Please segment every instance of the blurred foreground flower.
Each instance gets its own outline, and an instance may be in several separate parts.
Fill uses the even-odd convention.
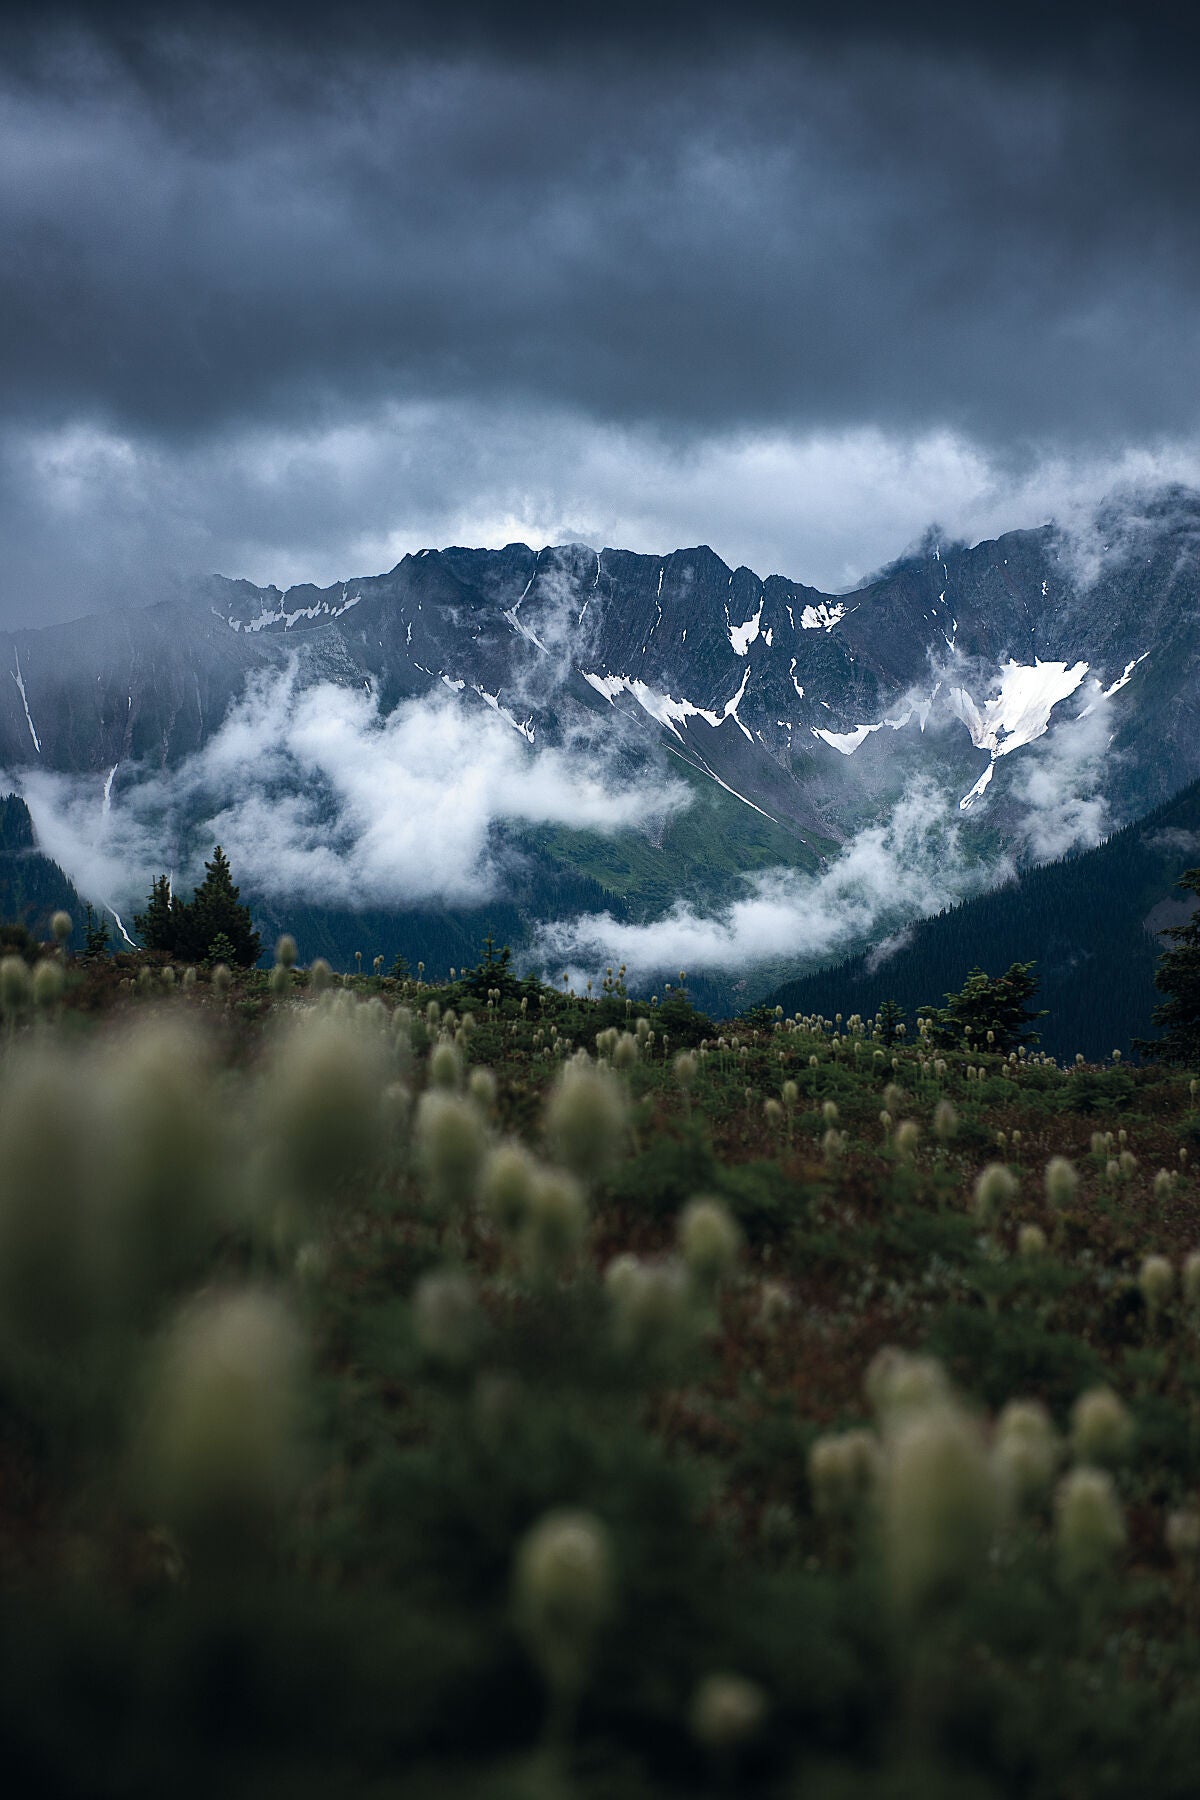
[[[149,1507],[195,1542],[235,1545],[261,1536],[292,1491],[299,1473],[298,1428],[304,1354],[301,1334],[281,1299],[263,1289],[200,1297],[181,1313],[165,1339],[145,1423],[144,1460]]]
[[[517,1622],[550,1687],[571,1694],[582,1687],[591,1658],[595,1635],[613,1607],[614,1588],[611,1547],[605,1526],[591,1513],[561,1510],[545,1515],[527,1534],[517,1550],[514,1591]]]

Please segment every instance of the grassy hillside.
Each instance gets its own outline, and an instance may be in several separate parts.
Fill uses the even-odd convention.
[[[1200,1113],[1194,1076],[1121,1067],[1059,1068],[1037,1057],[944,1059],[760,1012],[720,1035],[680,997],[645,1011],[614,991],[589,1004],[489,967],[448,988],[257,971],[231,983],[126,958],[29,974],[0,964],[0,1739],[12,1792],[85,1796],[344,1795],[543,1800],[719,1795],[1086,1797],[1194,1794],[1200,1582]]]
[[[863,953],[838,965],[784,985],[769,997],[789,1011],[832,1013],[856,1010],[872,1016],[884,999],[894,999],[909,1012],[959,986],[974,965],[999,974],[1014,961],[1036,960],[1041,987],[1038,1003],[1050,1012],[1041,1027],[1043,1046],[1060,1059],[1080,1052],[1094,1061],[1119,1048],[1127,1055],[1134,1036],[1153,1037],[1154,973],[1163,944],[1154,934],[1154,926],[1180,922],[1176,881],[1183,870],[1200,864],[1200,784],[1193,784],[1170,802],[1093,850],[1030,870],[1012,884],[914,925],[890,956]]]

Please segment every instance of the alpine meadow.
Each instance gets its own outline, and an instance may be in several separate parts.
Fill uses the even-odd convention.
[[[1200,1707],[1200,263],[1194,228],[1200,31],[1173,6],[847,4],[419,1],[11,1],[0,19],[0,1659],[0,1777],[18,1800],[1064,1800],[1194,1800]]]

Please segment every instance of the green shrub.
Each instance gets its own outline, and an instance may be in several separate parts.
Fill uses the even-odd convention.
[[[948,1304],[928,1334],[926,1347],[943,1361],[965,1390],[994,1409],[1014,1395],[1040,1397],[1060,1417],[1079,1392],[1102,1379],[1104,1365],[1096,1350],[1072,1334],[1047,1329],[1036,1316],[1024,1311],[991,1312],[982,1307]]]

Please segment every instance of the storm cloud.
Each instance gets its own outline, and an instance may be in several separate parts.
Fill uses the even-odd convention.
[[[173,8],[13,8],[0,99],[0,528],[6,548],[0,608],[22,624],[156,593],[197,569],[279,580],[369,572],[426,543],[581,537],[655,550],[708,540],[726,559],[845,587],[903,548],[934,515],[966,536],[1031,522],[1137,468],[1191,481],[1200,476],[1200,317],[1196,312],[1194,39],[1118,8],[1006,8],[1004,24],[965,22],[961,9],[849,6],[835,30],[802,8],[491,8],[208,6]]]

